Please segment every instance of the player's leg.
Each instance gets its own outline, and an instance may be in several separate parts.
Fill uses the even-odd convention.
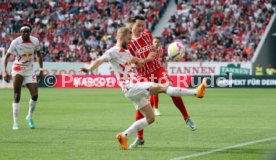
[[[136,119],[135,120],[137,121],[145,117],[143,115],[139,110],[136,110]],[[144,136],[143,130],[141,130],[137,132],[137,138],[139,139],[143,139],[143,134]]]
[[[171,96],[172,99],[174,104],[178,109],[182,115],[182,116],[184,119],[187,125],[193,130],[197,129],[195,124],[191,119],[186,108],[184,103],[182,99],[182,97],[179,97]],[[159,83],[166,83],[170,82],[171,87],[172,85],[171,80],[170,80],[168,75],[165,69],[164,68],[160,68],[157,73],[157,78],[158,76]]]
[[[143,130],[139,130],[136,134],[136,138],[132,144],[131,143],[130,148],[133,148],[138,146],[139,145],[143,145],[144,143],[144,130],[142,129]],[[137,121],[143,118],[144,118],[143,114],[138,110],[136,110],[135,120]],[[146,79],[149,79],[147,78],[143,79],[140,80],[143,81]],[[151,105],[152,107],[152,104]]]
[[[29,103],[29,108],[28,113],[26,117],[27,122],[30,128],[33,129],[35,128],[35,124],[34,124],[32,116],[35,109],[38,98],[38,89],[36,81],[36,79],[35,75],[33,75],[27,78],[26,79],[27,83],[26,85],[29,90],[31,97]]]
[[[154,110],[154,114],[157,116],[161,115],[161,114],[158,108],[159,98],[158,94],[157,94],[150,96],[150,98],[151,104]]]
[[[24,77],[18,74],[14,76],[13,77],[13,83],[14,93],[14,97],[12,106],[13,110],[13,128],[14,130],[18,130],[19,129],[18,122],[18,116],[20,105],[21,92],[21,88],[24,78]]]
[[[164,84],[160,84],[154,83],[152,84],[149,90],[150,95],[152,95],[160,93],[164,93],[170,96],[174,96],[178,97],[183,96],[195,96],[199,98],[203,98],[205,93],[207,79],[205,78],[204,78],[201,84],[195,89],[189,89],[178,87],[173,87],[168,83]]]
[[[151,95],[153,96],[150,96],[150,103],[152,107],[154,107],[153,104],[154,106],[153,97],[155,95]]]
[[[134,102],[135,106],[139,106],[137,104],[147,104],[143,107],[142,108],[140,105],[138,110],[144,115],[144,118],[141,119],[136,121],[128,128],[123,132],[118,134],[117,135],[116,137],[120,143],[122,148],[125,150],[129,149],[128,148],[127,143],[127,137],[136,132],[143,129],[150,124],[154,122],[154,114],[152,108],[149,103],[146,102],[149,101],[145,98],[141,98],[141,99],[135,102],[134,100]],[[134,148],[138,146],[134,146],[130,145],[130,148]]]
[[[158,108],[159,98],[158,94],[156,94],[151,96],[150,95],[151,104],[154,110],[154,114],[157,116],[161,115],[161,114]],[[149,81],[152,82],[158,83],[159,74],[160,70],[159,72],[160,68],[159,70],[155,72],[149,77],[148,78]]]
[[[201,85],[194,90],[192,90],[184,88],[174,87],[170,86],[167,84],[154,84],[150,89],[150,94],[152,95],[158,93],[165,93],[173,97],[173,101],[178,100],[178,101],[183,103],[181,97],[174,97],[177,96],[184,96],[188,95],[192,96],[196,96],[199,98],[203,98],[205,93],[206,83],[206,79],[204,79]],[[188,117],[189,118],[185,119],[186,123],[192,130],[196,130],[196,126],[192,120]],[[177,106],[177,103],[176,105],[179,109],[179,102]],[[185,116],[183,114],[181,115]],[[183,106],[184,108],[184,103]],[[179,110],[181,111],[180,108]],[[182,113],[184,112],[180,112]]]
[[[127,137],[133,133],[134,133],[144,128],[150,124],[152,124],[153,123],[155,119],[153,111],[150,105],[149,104],[144,107],[139,109],[139,110],[144,116],[145,117],[141,119],[137,121],[136,121],[127,129],[123,132],[123,134],[126,138]]]
[[[178,108],[178,109],[182,115],[182,116],[186,122],[190,119],[190,117],[187,110],[181,97],[172,97],[174,96],[171,97],[176,108]],[[170,83],[171,87],[172,86],[172,82],[169,77],[165,69],[164,68],[160,68],[157,72],[156,75],[158,79],[158,83],[164,84],[165,83]],[[191,127],[190,124],[189,126]]]

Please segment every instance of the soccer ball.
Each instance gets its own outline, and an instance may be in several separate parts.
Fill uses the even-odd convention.
[[[184,47],[181,42],[174,42],[168,45],[168,57],[173,60],[179,59],[177,58],[180,57],[180,55],[184,53]]]

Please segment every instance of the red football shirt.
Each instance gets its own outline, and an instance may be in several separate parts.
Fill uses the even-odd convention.
[[[134,37],[131,42],[128,46],[128,48],[131,54],[136,57],[145,59],[153,49],[153,42],[152,44],[153,38],[150,32],[148,31],[144,31],[139,38],[134,39]],[[140,76],[144,76],[152,73],[159,69],[162,66],[159,60],[157,55],[153,60],[150,61],[145,63],[142,67],[138,68],[137,67],[137,71]]]

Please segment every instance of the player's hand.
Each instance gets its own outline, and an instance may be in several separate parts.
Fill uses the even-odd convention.
[[[149,61],[153,60],[157,55],[157,52],[153,51],[154,52],[150,52],[146,59]]]
[[[143,59],[138,59],[136,63],[136,67],[139,68],[143,66],[145,62],[145,60]]]
[[[38,84],[43,78],[43,70],[40,70],[37,81],[38,81]]]
[[[3,76],[4,80],[8,83],[9,83],[10,79],[8,74],[6,70],[5,69]]]
[[[90,71],[86,68],[83,67],[79,69],[79,72],[83,72],[88,73]]]

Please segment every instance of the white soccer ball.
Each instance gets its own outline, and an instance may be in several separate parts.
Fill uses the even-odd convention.
[[[170,44],[169,43],[167,51],[168,55],[169,58],[173,60],[178,59],[178,57],[184,53],[184,47],[181,42],[174,42]]]

